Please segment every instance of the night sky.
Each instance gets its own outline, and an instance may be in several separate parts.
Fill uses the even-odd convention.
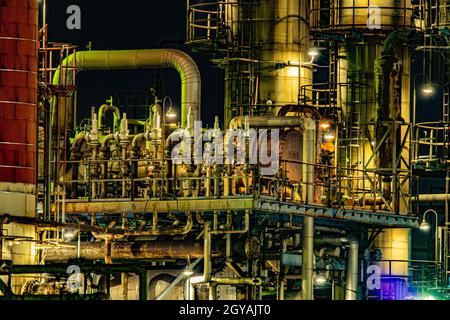
[[[155,1],[130,0],[126,1],[84,0],[47,0],[48,12],[47,22],[49,26],[49,41],[68,43],[78,46],[79,50],[85,50],[90,41],[94,50],[143,49],[149,49],[162,47],[179,49],[190,54],[198,64],[202,75],[202,115],[204,122],[213,125],[215,115],[223,116],[223,72],[208,61],[211,57],[206,54],[193,54],[184,44],[186,31],[186,1],[173,0]],[[124,91],[148,92],[156,83],[158,71],[154,70],[104,71],[81,72],[78,76],[78,98],[79,120],[88,117],[92,106],[99,106],[116,93]],[[161,73],[163,80],[162,95],[171,97],[176,107],[180,107],[180,80],[176,71],[163,69]],[[67,7],[75,3],[81,8],[82,18],[81,30],[69,30],[66,26],[66,21],[69,16],[66,12]]]

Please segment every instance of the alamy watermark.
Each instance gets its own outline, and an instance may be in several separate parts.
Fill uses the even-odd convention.
[[[66,25],[69,30],[81,30],[81,9],[79,6],[75,5],[71,5],[67,8],[66,13],[69,15],[66,21]]]
[[[202,133],[202,121],[195,122],[193,130],[183,129],[177,129],[170,137],[170,142],[176,143],[171,155],[172,162],[177,165],[215,165],[243,165],[247,164],[254,165],[261,165],[261,176],[273,176],[277,174],[279,167],[280,135],[280,129],[274,129],[270,130],[262,129],[258,130],[252,129],[228,129],[224,135],[220,129],[211,129]]]
[[[368,9],[368,18],[367,27],[372,30],[380,30],[381,28],[381,8],[377,6],[369,6]]]

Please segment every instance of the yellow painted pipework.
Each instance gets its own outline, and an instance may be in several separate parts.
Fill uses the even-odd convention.
[[[84,51],[78,52],[67,57],[62,63],[55,73],[53,80],[53,85],[75,85],[75,73],[80,71],[97,70],[142,69],[165,67],[172,68],[178,71],[181,79],[181,85],[182,89],[181,98],[182,117],[181,122],[183,127],[186,125],[188,112],[191,108],[194,120],[200,120],[201,116],[201,79],[200,72],[196,64],[192,58],[183,52],[175,49],[149,49],[147,50],[128,50],[106,51]],[[67,113],[72,116],[72,112],[71,99],[63,96],[59,102],[61,106],[67,106],[67,110],[62,111],[63,117]],[[54,114],[57,101],[53,101],[52,114]],[[72,66],[76,64],[76,72],[65,66]],[[54,124],[57,119],[53,119]]]

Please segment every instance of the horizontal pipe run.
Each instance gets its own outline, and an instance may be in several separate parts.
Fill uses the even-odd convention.
[[[133,242],[117,241],[111,243],[111,260],[159,260],[182,259],[199,259],[204,257],[204,243],[200,241],[187,240],[183,241],[172,241],[137,241]],[[44,254],[46,262],[65,262],[71,260],[76,260],[78,256],[78,242],[71,242],[52,248],[45,248]],[[104,242],[81,242],[80,247],[81,259],[90,261],[95,260],[103,260],[106,253]],[[233,242],[232,251],[233,256],[241,258],[247,258],[246,241],[238,240]],[[224,240],[217,240],[212,248],[212,257],[220,257],[226,255],[226,245]]]
[[[237,117],[233,119],[230,123],[230,128],[235,129],[241,127],[243,127],[248,118],[249,127],[253,128],[283,128],[288,127],[292,128],[299,127],[303,126],[304,122],[304,117],[291,117],[287,116],[283,117],[265,116],[255,116],[253,117]]]
[[[421,194],[411,199],[414,201],[419,202],[439,202],[450,201],[450,194]]]
[[[120,264],[110,265],[82,263],[77,263],[82,273],[110,274],[115,273],[135,273],[139,278],[139,299],[143,301],[147,300],[147,270],[141,267],[134,265]],[[15,275],[46,274],[67,275],[67,270],[72,265],[66,264],[53,264],[51,265],[19,265],[7,266],[0,269],[0,275],[6,275],[8,276]],[[4,299],[9,300],[27,300],[26,296],[20,296],[15,295],[8,297],[0,297],[0,300]],[[30,296],[30,299],[43,300],[52,300],[54,296]],[[69,296],[65,297],[57,296],[61,299],[66,299],[70,300]]]

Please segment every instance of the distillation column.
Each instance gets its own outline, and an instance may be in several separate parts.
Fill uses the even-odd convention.
[[[233,46],[239,49],[239,57],[233,57],[226,68],[225,85],[225,121],[227,126],[234,117],[250,115],[276,115],[280,108],[286,105],[298,105],[300,86],[312,84],[312,72],[311,59],[308,54],[310,42],[308,19],[309,5],[308,1],[284,0],[263,0],[254,4],[230,0],[226,6],[226,22],[230,29],[233,41]]]
[[[0,213],[18,216],[35,217],[36,207],[36,155],[37,133],[37,96],[38,74],[38,0],[3,0],[0,4],[0,156]],[[14,264],[35,264],[34,246],[31,241],[35,238],[35,226],[10,225],[6,226],[0,225],[0,229],[6,229],[3,235],[17,237],[16,241],[10,242],[7,251],[5,242],[0,260],[12,260]]]
[[[342,116],[347,126],[345,130],[345,143],[340,143],[339,160],[343,167],[378,172],[377,179],[382,179],[382,183],[378,182],[377,186],[383,185],[374,194],[389,194],[393,203],[393,210],[407,215],[408,208],[398,197],[399,192],[394,190],[397,170],[406,168],[402,161],[399,168],[395,163],[398,159],[393,157],[395,145],[400,149],[398,136],[406,136],[406,126],[394,125],[394,121],[410,122],[410,81],[411,61],[409,49],[400,41],[395,45],[393,54],[397,59],[394,64],[397,79],[391,83],[396,96],[384,97],[390,100],[381,102],[377,90],[378,79],[376,73],[378,60],[382,55],[386,34],[398,29],[412,30],[411,3],[407,0],[398,1],[390,0],[358,1],[344,0],[332,14],[338,28],[354,28],[367,34],[361,39],[349,39],[339,45],[338,58],[338,105],[342,106]],[[409,229],[387,229],[375,240],[375,247],[383,251],[383,260],[409,260]],[[382,145],[380,133],[385,131],[379,129],[382,120],[384,126],[390,121],[392,127],[391,137]],[[393,264],[392,276],[406,276],[408,272],[408,264]],[[357,179],[357,189],[370,189],[374,184],[360,175]],[[407,163],[409,163],[409,151],[407,147],[401,153]],[[389,274],[387,264],[382,266],[382,274]],[[348,194],[352,203],[358,200],[353,194]],[[401,189],[408,194],[409,184],[405,184]],[[389,108],[383,110],[380,104],[385,104]],[[380,152],[375,149],[381,144]],[[375,204],[378,199],[371,199]]]

